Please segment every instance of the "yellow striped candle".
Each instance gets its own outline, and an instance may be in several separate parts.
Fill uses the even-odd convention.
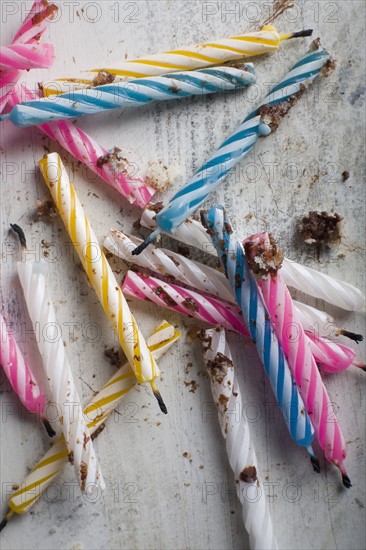
[[[140,331],[117,281],[100,246],[73,186],[69,179],[65,168],[58,153],[51,153],[43,157],[39,164],[44,178],[63,221],[91,284],[95,290],[104,310],[106,315],[112,324],[124,352],[132,368],[139,383],[149,382],[163,412],[168,412],[154,381],[161,374],[143,336]]]
[[[4,527],[11,517],[15,514],[25,514],[41,496],[70,459],[63,435],[61,436],[39,462],[35,466],[20,486],[11,496],[8,502],[9,511],[0,525],[0,529]],[[136,386],[137,382],[135,375],[128,363],[121,367],[84,410],[87,425],[93,439],[103,430],[105,421],[115,409],[120,399]],[[156,359],[164,355],[180,337],[180,332],[164,320],[153,332],[147,342],[149,349]]]
[[[74,89],[104,84],[120,79],[140,78],[154,76],[180,71],[190,71],[221,64],[231,61],[277,51],[283,41],[298,37],[309,36],[313,33],[310,29],[294,33],[284,34],[279,34],[275,27],[271,25],[266,25],[259,31],[247,33],[225,39],[190,46],[162,53],[150,55],[136,60],[118,62],[112,65],[105,65],[80,74],[75,78],[62,78],[42,84],[44,96],[68,92]]]

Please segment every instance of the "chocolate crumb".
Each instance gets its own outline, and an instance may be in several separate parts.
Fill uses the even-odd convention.
[[[271,234],[268,234],[268,238],[264,238],[260,240],[256,238],[246,240],[244,244],[245,254],[250,267],[253,273],[261,277],[265,278],[268,274],[275,275],[282,265],[283,259],[283,253],[281,249],[277,247],[276,241]]]
[[[44,10],[39,12],[32,17],[32,25],[37,26],[35,25],[40,25],[43,21],[49,18],[51,18],[52,19],[58,10],[58,7],[54,4],[43,3],[43,5],[47,8]]]
[[[257,481],[257,474],[256,467],[254,466],[246,466],[242,471],[239,476],[240,480],[249,483]]]
[[[46,200],[38,201],[36,203],[36,218],[40,220],[50,221],[51,220],[57,216],[57,210],[55,206],[53,201],[50,199],[44,199]]]
[[[219,403],[221,406],[223,410],[224,413],[225,411],[226,413],[227,409],[229,398],[223,394],[220,394],[219,399]],[[225,433],[227,433],[226,431]]]
[[[325,78],[329,76],[335,69],[336,67],[336,63],[334,59],[330,58],[325,63],[321,72],[321,76]]]
[[[19,484],[15,483],[13,483],[11,488],[12,488],[13,491],[15,491],[19,489]]]
[[[92,81],[92,86],[99,86],[111,83],[115,80],[116,76],[106,71],[100,71]]]
[[[348,171],[344,171],[341,175],[342,175],[342,179],[343,181],[347,181],[350,177],[350,173]]]
[[[177,304],[161,286],[159,286],[153,289],[154,294],[155,294],[163,300],[168,306],[173,307],[177,305]]]
[[[70,451],[68,455],[68,459],[69,463],[73,465],[74,463],[74,455],[73,451]]]
[[[104,354],[108,359],[109,357],[111,365],[114,365],[120,367],[121,365],[121,361],[119,355],[118,349],[114,347],[112,347],[104,350]]]
[[[90,436],[87,436],[85,432],[83,435],[83,446],[84,450],[86,450],[86,446],[90,439]]]
[[[81,489],[83,493],[85,490],[85,488],[88,470],[88,465],[83,461],[82,460],[80,468],[81,480]]]
[[[189,392],[194,393],[199,386],[195,380],[190,380],[192,381],[184,381],[185,386],[190,388]]]
[[[282,102],[272,105],[267,104],[262,106],[258,109],[258,113],[260,116],[262,122],[270,127],[272,134],[276,131],[282,120],[288,112],[299,100],[307,88],[306,84],[301,84],[299,91],[292,95],[286,100]]]
[[[154,204],[149,204],[146,208],[151,211],[155,212],[157,215],[164,207],[163,202],[158,202]]]
[[[217,384],[222,384],[223,381],[228,372],[228,370],[233,368],[233,362],[226,356],[220,352],[218,352],[215,357],[213,361],[207,361],[207,367],[211,376]]]
[[[186,298],[182,303],[181,305],[190,310],[196,312],[200,309],[199,308],[196,302],[191,298]]]
[[[98,437],[100,433],[104,430],[105,426],[105,425],[103,422],[94,432],[91,436],[92,441],[97,437]]]
[[[301,235],[306,243],[310,244],[314,243],[318,245],[333,243],[339,241],[341,237],[340,232],[340,223],[343,219],[338,213],[330,214],[324,211],[320,212],[310,211],[307,215],[302,218],[300,229]]]

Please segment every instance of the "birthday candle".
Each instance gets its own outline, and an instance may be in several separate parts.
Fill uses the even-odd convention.
[[[344,486],[350,488],[351,483],[344,466],[346,455],[345,441],[337,418],[334,412],[332,404],[322,380],[291,297],[281,273],[282,253],[277,246],[273,237],[267,233],[261,233],[245,239],[244,243],[245,255],[270,317],[273,328],[288,360],[290,368],[313,424],[320,445],[328,461],[332,462],[340,469]]]
[[[282,41],[312,35],[312,30],[306,30],[298,32],[285,34],[279,34],[274,26],[266,25],[259,31],[247,33],[237,36],[181,48],[163,53],[150,55],[136,60],[125,60],[113,64],[109,64],[80,74],[72,78],[60,78],[42,85],[45,95],[49,95],[85,86],[93,86],[95,81],[98,81],[98,76],[93,80],[95,73],[101,73],[101,77],[107,79],[121,79],[140,78],[165,74],[178,71],[190,71],[241,59],[248,56],[254,56],[277,51]]]
[[[122,290],[125,295],[139,299],[149,301],[159,306],[194,318],[212,325],[218,325],[230,330],[232,330],[248,336],[248,332],[238,309],[233,305],[209,296],[205,296],[192,290],[183,288],[173,284],[167,283],[153,277],[143,275],[134,271],[128,271],[123,281]]]
[[[293,378],[285,355],[272,327],[262,300],[248,266],[240,243],[233,240],[231,225],[223,209],[218,207],[202,214],[202,221],[207,228],[218,253],[220,260],[234,292],[244,320],[252,338],[256,345],[258,353],[270,382],[273,391],[282,410],[290,435],[297,444],[307,447],[314,469],[319,470],[319,464],[311,447],[314,434],[314,429],[304,406],[301,396]]]
[[[334,278],[317,270],[307,267],[292,260],[284,258],[282,269],[286,284],[294,289],[299,290],[311,296],[324,300],[329,303],[350,311],[357,311],[365,308],[365,296],[361,291],[352,285]],[[216,250],[213,246],[211,240],[202,224],[198,221],[192,218],[188,218],[175,232],[171,234],[172,238],[176,239],[185,244],[198,248],[206,253],[212,254],[216,254]],[[140,221],[142,226],[152,230],[156,229],[156,214],[161,210],[160,203],[148,206],[144,211]]]
[[[132,314],[121,290],[92,229],[81,204],[76,195],[75,189],[69,180],[67,173],[59,155],[55,153],[51,153],[43,158],[40,162],[41,171],[47,185],[91,284],[95,290],[107,317],[112,324],[124,352],[134,372],[139,383],[149,382],[163,412],[167,412],[158,390],[155,385],[154,380],[161,374],[151,354]]]
[[[82,116],[115,109],[143,106],[156,101],[179,99],[195,95],[202,95],[235,90],[253,84],[256,80],[252,64],[245,64],[242,68],[226,67],[219,67],[192,72],[177,73],[127,82],[114,83],[52,97],[35,100],[16,105],[10,113],[0,116],[0,120],[8,119],[18,126],[27,126]]]
[[[232,294],[231,289],[224,274],[208,266],[191,260],[177,253],[152,246],[143,251],[139,256],[132,256],[131,251],[143,241],[139,238],[111,229],[102,246],[107,250],[123,260],[159,274],[161,276],[171,278],[195,289],[214,296],[229,302],[235,303],[235,299]]]
[[[31,472],[17,490],[11,496],[8,503],[10,511],[1,523],[0,531],[14,514],[24,514],[32,507],[69,461],[68,453],[63,435],[56,441],[45,455],[33,468]],[[104,428],[106,420],[115,410],[120,400],[131,390],[136,386],[137,382],[136,378],[128,363],[118,370],[84,410],[87,426],[94,439]],[[170,348],[180,337],[180,332],[164,320],[153,332],[151,336],[146,340],[152,354],[158,359],[167,352]]]
[[[89,169],[98,175],[126,198],[132,204],[144,208],[155,194],[156,190],[145,182],[143,177],[138,174],[130,176],[125,168],[127,164],[127,159],[120,159],[118,154],[108,151],[100,145],[90,136],[85,132],[75,126],[71,121],[66,120],[43,124],[37,127],[48,136],[56,141],[67,151],[79,161],[87,165]],[[10,95],[8,103],[12,107],[22,101],[27,100],[32,100],[37,96],[29,90],[23,85],[19,85]]]
[[[344,336],[354,341],[358,342],[363,341],[363,336],[338,327],[334,318],[327,313],[309,305],[293,300],[293,302],[296,308],[299,319],[305,331],[314,333],[315,336],[322,337],[333,338],[339,336]]]
[[[320,47],[319,39],[313,42],[309,50],[291,69],[288,73],[244,120],[234,133],[228,137],[208,160],[194,175],[170,200],[167,206],[156,214],[156,220],[157,228],[141,246],[136,248],[133,254],[139,254],[162,231],[173,234],[185,220],[199,207],[239,161],[246,155],[260,138],[267,136],[275,131],[284,116],[303,94],[319,75],[330,60],[328,52]]]
[[[28,15],[15,36],[12,45],[22,45],[20,44],[34,45],[38,44],[41,37],[44,33],[58,9],[56,5],[47,3],[47,0],[35,0],[31,9]],[[0,113],[3,111],[9,94],[14,88],[22,73],[19,69],[14,68],[10,70],[6,70],[1,73],[0,84]]]
[[[230,303],[165,281],[133,271],[128,271],[123,282],[122,289],[125,295],[134,298],[151,302],[159,306],[213,325],[223,326],[228,330],[236,331],[248,337],[248,332],[242,318],[240,308]],[[352,365],[364,369],[365,365],[354,361],[356,355],[353,349],[336,342],[332,342],[327,339],[318,337],[307,331],[306,336],[307,342],[316,361],[324,371],[332,373],[344,370]]]
[[[75,472],[82,492],[96,490],[96,487],[105,487],[89,431],[83,416],[83,410],[66,353],[63,339],[57,333],[58,324],[54,307],[48,289],[47,282],[48,264],[43,260],[39,262],[28,260],[18,263],[18,273],[30,317],[35,331],[38,323],[49,335],[36,340],[42,359],[44,368],[58,412],[58,416],[66,443],[70,459],[73,463]],[[20,235],[18,226],[12,225],[13,229]]]
[[[143,241],[139,238],[122,233],[114,229],[111,229],[103,244],[104,248],[115,255],[130,263],[146,269],[170,280],[177,281],[200,292],[214,296],[219,299],[218,305],[222,309],[222,300],[231,303],[237,303],[231,287],[224,273],[205,265],[168,250],[161,249],[151,245],[138,256],[132,256],[131,251]],[[293,301],[303,326],[312,352],[317,362],[322,365],[323,370],[330,372],[342,371],[352,365],[363,368],[363,364],[354,362],[355,354],[354,350],[337,342],[332,342],[320,336],[321,329],[329,338],[332,322],[334,327],[334,320],[325,313],[299,302]],[[364,340],[361,335],[342,329],[336,329],[335,334],[343,335],[357,342]],[[211,317],[216,323],[220,323],[221,315],[218,309],[215,315],[211,310]],[[216,302],[210,302],[210,296],[204,296],[211,309],[215,307]],[[187,310],[174,310],[187,315]],[[141,293],[138,288],[137,294]],[[156,297],[152,296],[154,302]],[[235,330],[231,325],[230,329]]]
[[[225,440],[228,459],[235,476],[237,494],[242,506],[242,515],[243,521],[249,535],[250,549],[255,550],[273,550],[278,548],[274,533],[264,487],[261,481],[256,453],[251,439],[249,426],[242,413],[242,399],[239,384],[236,377],[229,345],[227,341],[224,329],[218,330],[210,329],[202,332],[201,337],[204,361],[210,378],[213,400],[218,409],[218,416],[222,434]]]
[[[34,68],[46,68],[51,66],[54,60],[54,49],[52,44],[45,43],[36,45],[30,44],[14,44],[6,47],[4,46],[0,46],[0,70],[28,70]]]
[[[47,419],[44,415],[45,405],[46,401],[39,384],[30,367],[24,358],[13,336],[9,330],[1,314],[0,315],[0,363],[13,389],[18,396],[21,402],[28,411],[39,415],[49,435],[54,437],[55,433]]]

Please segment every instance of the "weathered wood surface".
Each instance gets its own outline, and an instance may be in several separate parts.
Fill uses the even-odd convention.
[[[85,501],[76,489],[69,494],[74,472],[68,466],[50,491],[26,516],[13,519],[1,535],[2,549],[86,548],[171,549],[217,549],[248,548],[248,542],[212,401],[198,343],[185,334],[194,322],[143,303],[132,303],[133,310],[145,335],[164,317],[184,331],[182,339],[159,363],[163,372],[160,388],[170,413],[163,417],[146,387],[129,395],[95,444],[108,488],[96,504]],[[363,288],[365,259],[364,198],[364,2],[355,1],[299,2],[275,22],[282,32],[311,28],[337,60],[337,68],[327,81],[322,81],[292,110],[276,134],[256,147],[209,200],[208,204],[225,203],[243,235],[270,228],[285,249],[286,255]],[[322,473],[315,476],[304,451],[292,445],[253,347],[233,338],[233,348],[254,440],[270,500],[276,534],[281,548],[363,549],[365,545],[365,420],[364,373],[353,370],[324,378],[331,397],[336,404],[348,447],[347,468],[354,487],[348,491],[342,488],[337,469],[321,461]],[[102,240],[112,225],[130,232],[139,212],[34,129],[20,130],[7,124],[2,127],[1,234],[4,248],[15,242],[8,232],[9,223],[19,223],[26,231],[31,249],[43,250],[41,240],[59,245],[61,260],[50,265],[50,284],[67,349],[82,396],[85,401],[108,380],[114,369],[103,356],[104,346],[115,342],[97,299],[69,246],[69,240],[59,218],[50,223],[35,221],[34,204],[48,195],[36,164],[46,150],[60,151],[98,237]],[[51,25],[49,35],[56,48],[57,60],[52,70],[27,73],[25,82],[32,84],[48,76],[67,75],[76,68],[88,68],[121,57],[130,58],[235,34],[255,26],[267,16],[269,3],[259,2],[158,1],[120,2],[61,2],[61,21]],[[179,168],[179,175],[165,196],[170,196],[242,119],[251,104],[282,76],[308,45],[308,39],[282,45],[280,53],[255,59],[259,84],[249,92],[200,98],[84,118],[79,124],[107,147],[124,145],[143,156]],[[1,372],[1,451],[2,513],[6,510],[6,492],[13,483],[19,483],[48,446],[47,435],[29,414],[21,413],[15,397]],[[313,208],[339,212],[345,219],[343,242],[318,262],[313,252],[296,237],[300,217]],[[2,298],[9,321],[30,324],[16,274],[16,256],[2,248]],[[302,296],[309,303],[327,309],[340,324],[358,332],[365,332],[364,314],[348,313]],[[6,5],[29,8],[30,2],[2,2],[2,43],[9,43],[21,22],[21,12],[5,16]],[[42,371],[34,336],[29,334],[21,345],[38,374]],[[198,381],[194,394],[184,382]],[[115,261],[119,279],[126,268]],[[96,338],[90,322],[102,328]],[[350,179],[342,181],[342,171],[350,171]],[[361,344],[357,349],[360,360],[365,359]],[[70,323],[76,323],[73,335],[69,335]],[[193,461],[181,455],[187,450]],[[164,245],[177,246],[164,238]]]

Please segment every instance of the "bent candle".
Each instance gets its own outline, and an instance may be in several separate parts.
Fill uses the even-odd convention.
[[[62,78],[41,84],[45,95],[51,95],[57,93],[61,93],[85,86],[96,86],[100,80],[107,82],[123,79],[140,78],[165,74],[180,71],[191,71],[236,60],[240,60],[246,57],[256,56],[277,51],[282,43],[290,39],[311,36],[313,30],[305,30],[292,33],[280,34],[273,25],[265,25],[259,31],[251,32],[223,39],[216,40],[191,46],[182,47],[171,51],[145,56],[136,60],[125,60],[111,64],[104,65],[86,72],[81,73],[73,78]]]
[[[219,67],[192,72],[186,72],[130,81],[126,83],[122,82],[102,85],[97,87],[60,95],[49,98],[42,98],[16,105],[10,113],[0,116],[0,120],[10,120],[14,125],[24,127],[60,120],[68,119],[90,114],[117,109],[143,106],[158,101],[181,99],[191,96],[233,91],[255,83],[256,79],[252,64],[245,64],[242,68],[226,67]]]
[[[233,168],[251,149],[260,138],[267,136],[275,131],[284,116],[303,94],[319,75],[330,60],[329,52],[320,47],[319,38],[312,43],[308,52],[292,67],[288,73],[244,120],[234,133],[228,137],[208,160],[194,175],[170,200],[168,204],[156,216],[157,229],[149,237],[146,241],[132,252],[134,255],[139,253],[162,232],[174,233],[185,220],[205,201],[208,196],[221,182]]]
[[[308,451],[315,470],[319,472],[319,463],[315,456],[311,445],[314,435],[314,429],[305,408],[300,394],[292,375],[283,350],[273,330],[264,305],[246,261],[241,244],[233,239],[230,222],[222,207],[217,207],[202,215],[203,224],[207,227],[212,241],[216,248],[221,263],[230,282],[245,323],[256,346],[260,358],[270,382],[274,394],[283,414],[287,427],[292,438],[298,445],[305,446]]]
[[[37,463],[21,485],[11,496],[8,502],[9,511],[0,525],[0,530],[4,527],[13,515],[26,513],[42,495],[68,462],[68,453],[63,435],[52,446],[42,459]],[[94,439],[104,429],[106,420],[116,409],[120,400],[137,385],[137,380],[128,362],[120,368],[104,386],[83,411],[87,421],[87,426]],[[164,320],[152,333],[147,342],[150,350],[156,359],[164,355],[180,337],[180,332]]]
[[[55,152],[44,156],[39,163],[42,174],[84,268],[91,284],[95,290],[107,317],[112,324],[124,352],[134,372],[139,383],[149,382],[158,401],[162,411],[166,413],[166,408],[153,381],[161,374],[151,354],[132,314],[125,298],[120,288],[96,237],[77,195],[59,155]]]

